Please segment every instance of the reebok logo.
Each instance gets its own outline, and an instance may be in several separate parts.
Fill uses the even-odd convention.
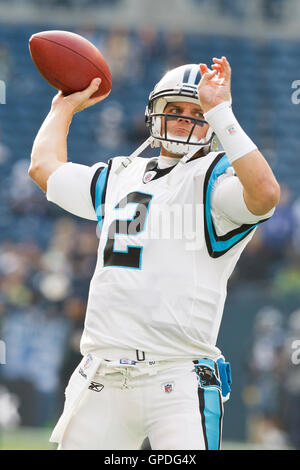
[[[96,382],[92,381],[89,387],[88,388],[93,391],[97,392],[101,392],[104,387],[105,386],[101,384]]]

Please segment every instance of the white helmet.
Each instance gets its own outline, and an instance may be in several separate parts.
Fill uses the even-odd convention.
[[[198,64],[189,64],[178,67],[167,72],[159,82],[158,82],[149,96],[149,101],[145,113],[146,124],[150,129],[150,133],[153,138],[152,143],[152,147],[158,147],[163,145],[165,149],[174,154],[178,154],[182,155],[192,151],[198,146],[200,150],[203,147],[206,153],[210,151],[215,134],[209,126],[205,137],[199,140],[193,134],[196,125],[202,126],[207,122],[203,119],[189,118],[193,124],[190,134],[186,137],[172,135],[167,132],[167,123],[168,119],[183,117],[179,115],[170,115],[164,113],[165,106],[170,102],[179,101],[190,102],[199,105],[198,91],[197,87],[200,79],[200,69]],[[164,115],[165,121],[163,136],[161,134],[161,119]]]

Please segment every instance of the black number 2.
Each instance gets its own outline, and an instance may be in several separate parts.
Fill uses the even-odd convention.
[[[141,269],[142,246],[133,246],[127,245],[127,251],[118,251],[114,250],[115,235],[120,234],[136,235],[144,230],[151,200],[152,200],[153,195],[140,192],[132,192],[123,198],[115,207],[115,209],[125,208],[127,204],[132,203],[138,204],[137,205],[135,213],[132,219],[128,220],[122,220],[118,219],[113,221],[110,225],[108,231],[108,239],[105,246],[104,253],[104,267],[109,266],[114,266],[128,268]]]

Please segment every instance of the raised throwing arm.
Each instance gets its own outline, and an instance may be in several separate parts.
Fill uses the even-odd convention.
[[[101,83],[101,78],[95,78],[85,90],[64,97],[60,91],[53,99],[50,111],[42,125],[35,139],[32,150],[31,157],[31,163],[28,172],[29,175],[45,193],[47,189],[47,181],[50,175],[60,166],[67,162],[68,158],[67,151],[67,138],[70,125],[74,114],[103,100],[107,95],[95,98],[91,98]]]
[[[271,169],[263,155],[252,141],[245,133],[237,121],[231,109],[231,68],[229,63],[225,57],[219,58],[213,58],[212,70],[209,70],[206,64],[200,64],[201,78],[198,88],[200,104],[204,112],[205,118],[215,132],[221,143],[243,187],[243,194],[245,203],[250,212],[256,215],[263,215],[269,211],[278,204],[280,196],[280,187]]]

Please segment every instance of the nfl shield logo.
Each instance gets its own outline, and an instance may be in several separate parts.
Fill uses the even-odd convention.
[[[174,383],[166,383],[168,384],[163,384],[163,388],[165,393],[171,393],[173,391],[174,387]]]
[[[232,124],[226,128],[228,133],[230,134],[228,135],[234,135],[236,133],[236,129],[234,125],[235,124]]]
[[[149,171],[144,175],[143,182],[146,183],[152,180],[156,174],[156,171]]]
[[[83,365],[84,369],[87,369],[90,365],[92,361],[93,360],[91,355],[89,353]]]

